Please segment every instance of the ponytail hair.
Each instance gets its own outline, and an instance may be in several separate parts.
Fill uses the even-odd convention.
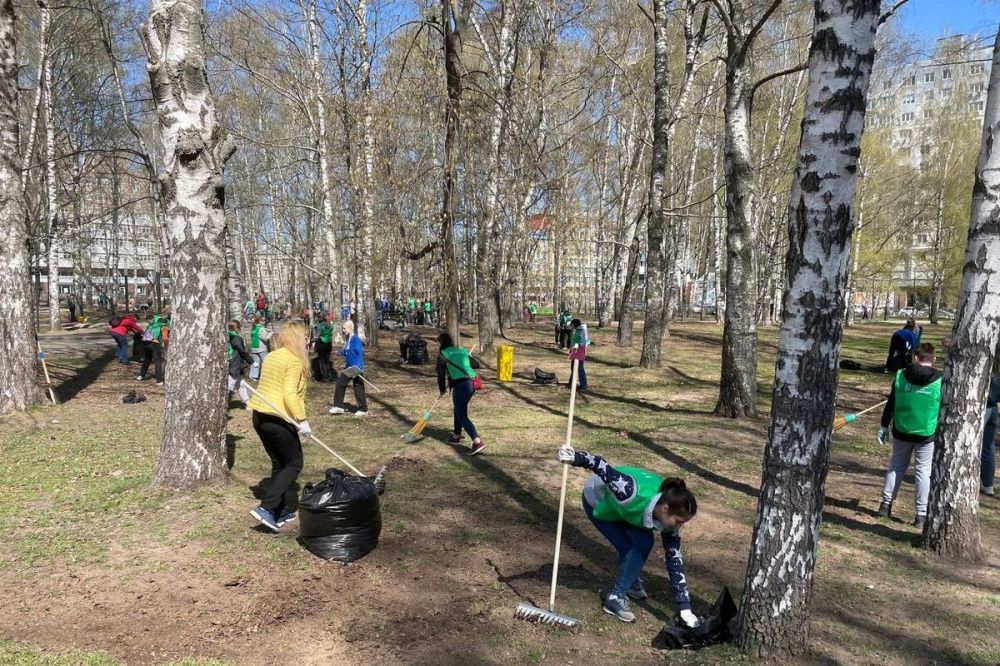
[[[694,495],[686,486],[685,482],[678,478],[666,478],[660,486],[661,496],[656,506],[660,506],[666,504],[671,515],[687,519],[691,518],[697,513],[697,503]]]

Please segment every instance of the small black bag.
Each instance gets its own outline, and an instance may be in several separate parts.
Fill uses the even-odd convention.
[[[303,488],[299,505],[300,541],[307,550],[323,559],[351,562],[361,558],[373,550],[377,545],[382,525],[378,492],[371,478],[347,475],[341,470],[331,468],[326,470],[326,479],[316,484],[309,483]]]
[[[557,377],[555,373],[546,372],[536,367],[534,370],[534,376],[533,383],[537,384],[546,385],[557,384]]]
[[[652,647],[659,649],[671,650],[684,649],[697,650],[728,641],[731,637],[728,624],[736,617],[738,610],[727,587],[724,587],[708,615],[700,619],[700,624],[694,628],[689,628],[678,619],[673,625],[666,625],[652,641]]]

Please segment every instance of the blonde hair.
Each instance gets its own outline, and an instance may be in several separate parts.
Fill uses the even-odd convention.
[[[355,331],[355,326],[353,320],[348,319],[343,322],[343,327],[347,329],[349,334],[353,334]]]
[[[302,373],[304,377],[308,378],[308,369],[310,365],[309,359],[306,350],[306,340],[308,333],[306,327],[300,324],[289,324],[284,327],[278,332],[274,338],[278,348],[286,348],[296,356],[298,357],[302,364]]]

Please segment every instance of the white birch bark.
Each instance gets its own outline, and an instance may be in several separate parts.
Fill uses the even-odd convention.
[[[162,160],[159,170],[166,231],[171,246],[170,271],[172,282],[172,328],[171,361],[166,376],[166,397],[161,445],[154,475],[155,485],[184,489],[207,483],[220,483],[225,481],[226,366],[225,349],[225,193],[222,169],[236,148],[217,121],[206,71],[202,2],[195,0],[151,0],[149,19],[140,32],[148,60],[147,68],[157,114]]]
[[[992,68],[986,102],[981,149],[975,175],[969,233],[957,310],[942,385],[942,403],[932,465],[931,490],[923,541],[925,547],[949,558],[979,560],[983,554],[978,516],[978,480],[985,400],[1000,331],[1000,35],[998,31],[993,50]]]
[[[355,18],[358,24],[358,48],[361,80],[362,156],[363,170],[359,189],[361,208],[359,236],[357,300],[356,298],[358,334],[372,346],[377,346],[378,325],[374,317],[375,289],[373,271],[373,261],[374,243],[373,238],[374,216],[373,194],[374,184],[374,150],[373,117],[371,86],[371,64],[372,52],[368,35],[368,0],[358,0],[355,10]]]
[[[43,95],[43,81],[46,64],[49,58],[51,13],[46,0],[39,0],[37,4],[40,8],[38,72],[37,71],[35,94],[29,121],[29,126],[20,175],[22,194],[26,188],[28,176],[33,158],[37,127]]]
[[[25,410],[43,400],[43,394],[35,381],[37,364],[34,341],[35,330],[32,304],[31,263],[28,248],[28,233],[21,182],[21,157],[19,137],[18,68],[15,13],[13,0],[1,0],[0,5],[0,311],[4,312],[0,320],[0,413]]]
[[[772,423],[765,452],[761,487],[739,619],[739,645],[770,659],[785,659],[807,651],[809,617],[829,457],[838,375],[838,366],[856,185],[856,173],[880,4],[869,0],[817,0],[813,39],[809,56],[809,82],[796,168],[789,200],[790,247],[786,264],[787,280],[772,403]]]
[[[52,76],[51,58],[47,56],[40,66],[42,70],[43,110],[45,121],[45,168],[47,231],[46,241],[48,278],[47,285],[49,308],[49,328],[52,332],[61,330],[61,320],[59,302],[59,250],[61,230],[59,226],[59,210],[57,196],[55,141],[55,128],[53,119]],[[48,7],[42,4],[42,14],[48,14]]]
[[[312,93],[315,101],[316,133],[315,139],[322,213],[321,233],[327,257],[326,281],[330,299],[339,299],[340,276],[337,243],[337,232],[330,188],[329,146],[326,119],[327,114],[325,90],[320,57],[319,31],[317,13],[317,0],[309,0],[306,12],[310,51],[310,62],[313,85]]]

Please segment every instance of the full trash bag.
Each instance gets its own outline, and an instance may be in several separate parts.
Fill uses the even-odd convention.
[[[407,363],[413,365],[427,364],[429,360],[426,341],[419,337],[414,338],[410,338],[407,344],[407,353],[406,355]]]
[[[727,587],[724,587],[708,615],[700,618],[700,624],[694,628],[689,628],[678,620],[674,625],[666,624],[652,642],[652,647],[663,650],[689,649],[696,650],[725,642],[730,639],[729,624],[736,615],[738,610]]]
[[[322,482],[306,484],[302,491],[299,507],[300,542],[310,552],[323,559],[350,562],[357,560],[371,552],[377,545],[382,525],[378,492],[371,478],[349,475],[338,469],[331,468],[326,470],[326,477]]]

